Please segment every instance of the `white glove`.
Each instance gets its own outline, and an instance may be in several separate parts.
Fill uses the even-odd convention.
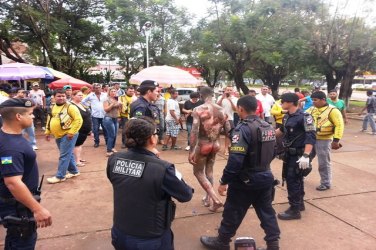
[[[297,161],[295,162],[299,163],[299,168],[301,169],[305,169],[309,168],[309,157],[305,157],[303,156]]]

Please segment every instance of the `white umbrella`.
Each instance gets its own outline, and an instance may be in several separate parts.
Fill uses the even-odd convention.
[[[0,65],[0,80],[23,80],[41,78],[53,78],[52,74],[47,72],[40,67],[29,64],[21,63],[9,63],[11,64],[6,64]]]
[[[152,80],[158,82],[159,85],[163,87],[170,87],[171,85],[176,88],[179,87],[196,87],[200,85],[201,81],[197,79],[188,72],[175,67],[165,66],[151,66],[153,67],[146,68],[136,74],[131,76],[129,83],[139,85],[142,81],[147,80]]]

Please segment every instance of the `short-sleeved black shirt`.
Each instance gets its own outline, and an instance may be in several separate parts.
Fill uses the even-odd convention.
[[[22,180],[31,192],[36,192],[38,185],[38,168],[36,160],[36,154],[33,150],[28,141],[20,134],[8,134],[0,130],[0,156],[1,160],[0,165],[0,197],[5,198],[11,198],[12,196],[9,190],[5,185],[4,181],[4,177],[9,177],[22,175]]]
[[[195,103],[194,104],[191,100],[187,100],[184,104],[184,107],[183,108],[187,110],[192,110],[196,107],[200,106],[201,105],[205,103],[201,100],[199,100]],[[186,123],[192,124],[193,122],[193,118],[190,114],[186,119]]]

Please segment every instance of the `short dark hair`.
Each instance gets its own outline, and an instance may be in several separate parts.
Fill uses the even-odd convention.
[[[191,99],[196,98],[200,98],[200,94],[197,92],[192,92],[190,95],[190,97]]]
[[[242,107],[247,113],[251,113],[256,111],[257,107],[257,100],[255,97],[248,95],[246,95],[238,99],[237,104],[238,107]]]
[[[173,89],[170,90],[170,94],[172,95],[178,92],[177,90],[173,88]]]
[[[126,122],[125,132],[126,140],[125,145],[129,148],[140,148],[145,147],[149,138],[155,133],[156,127],[156,126],[153,120],[149,117],[144,116],[134,119],[133,118]]]
[[[25,114],[32,107],[28,108],[24,107],[4,107],[0,109],[0,114],[3,120],[5,121],[9,121],[13,120],[16,114]]]
[[[58,94],[66,94],[66,91],[63,89],[56,89],[53,94],[53,96],[56,96]]]
[[[296,87],[294,90],[294,92],[300,92],[300,88]]]
[[[373,90],[367,90],[367,96],[369,96],[373,95]]]
[[[146,95],[149,90],[152,91],[154,91],[156,88],[156,86],[152,86],[154,87],[146,87],[138,88],[137,91],[139,91],[141,96],[142,96]]]
[[[322,91],[317,91],[311,94],[311,98],[314,99],[314,98],[317,99],[325,99],[326,101],[326,94]]]
[[[255,93],[257,92],[253,89],[249,90],[249,93]]]
[[[328,91],[328,93],[332,93],[333,92],[337,93],[337,90],[335,89],[331,89],[333,90]]]
[[[212,88],[208,87],[204,87],[200,89],[200,94],[203,99],[207,99],[205,98],[210,97],[212,96],[214,92]]]

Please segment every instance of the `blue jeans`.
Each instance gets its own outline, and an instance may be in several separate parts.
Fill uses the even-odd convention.
[[[23,129],[22,133],[24,134],[24,133],[28,134],[29,140],[31,146],[36,146],[35,132],[35,128],[33,123],[32,126],[31,126],[27,128]]]
[[[116,138],[118,129],[118,125],[117,118],[105,117],[103,119],[103,124],[107,134],[107,152],[112,152],[112,150],[115,146],[116,142]]]
[[[103,118],[100,118],[92,117],[92,131],[94,135],[94,140],[95,144],[99,144],[100,140],[99,139],[99,129],[100,125],[102,127],[104,136],[107,145],[107,135],[106,130],[103,124]]]
[[[68,135],[66,135],[61,138],[56,139],[56,143],[60,152],[59,161],[56,177],[60,179],[66,178],[65,177],[67,171],[73,174],[75,174],[79,172],[78,167],[77,169],[76,163],[73,152],[78,135],[78,133],[74,135],[74,136],[70,141],[67,136]]]
[[[124,250],[128,249],[135,250],[174,250],[173,241],[173,234],[170,228],[166,230],[161,237],[153,238],[141,238],[123,234],[121,231],[114,227],[113,227],[111,231],[112,239],[112,244],[116,250]]]
[[[126,123],[128,120],[128,118],[122,117],[120,122],[120,126],[118,126],[122,128],[122,143],[124,146],[126,141],[125,128]]]
[[[370,125],[370,126],[372,130],[372,132],[376,132],[376,126],[374,118],[374,113],[367,113],[363,120],[363,126],[362,128],[363,130],[367,130],[368,124],[369,121]]]
[[[186,123],[187,131],[187,137],[188,135],[187,140],[188,144],[186,145],[190,146],[190,140],[189,142],[190,138],[190,134],[192,129],[192,124],[190,123]]]

